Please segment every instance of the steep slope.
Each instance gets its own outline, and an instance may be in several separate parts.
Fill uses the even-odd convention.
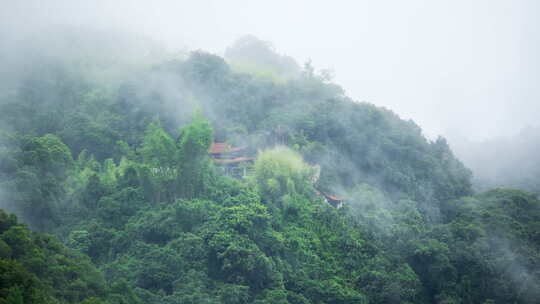
[[[348,99],[341,88],[308,66],[283,81],[236,72],[220,57],[195,51],[186,59],[170,58],[134,71],[122,81],[106,84],[91,77],[100,78],[99,65],[86,57],[84,66],[56,60],[43,69],[31,70],[17,90],[1,93],[0,118],[2,129],[0,144],[0,206],[16,213],[34,229],[55,234],[67,245],[92,259],[109,283],[126,280],[114,290],[147,303],[442,303],[537,303],[540,262],[538,253],[539,201],[534,196],[515,190],[499,190],[473,195],[469,171],[453,155],[444,138],[428,141],[413,121],[403,121],[391,111]],[[238,180],[222,175],[208,156],[208,149],[213,141],[225,141],[258,153],[249,178]],[[324,200],[320,192],[343,195],[346,199],[345,207],[337,210]],[[113,301],[123,301],[106,292],[87,291],[70,302],[92,295]],[[74,277],[62,282],[57,297],[68,297]],[[48,287],[40,285],[41,294],[50,294]],[[90,265],[83,273],[93,273]],[[112,52],[110,62],[119,54]]]

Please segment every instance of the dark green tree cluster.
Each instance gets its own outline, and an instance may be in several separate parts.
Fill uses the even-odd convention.
[[[139,199],[132,197],[128,201],[137,211],[133,213],[116,205],[125,200],[119,195],[127,191],[142,191],[141,187],[126,187],[117,182],[115,193],[99,200],[98,212],[111,213],[113,209],[123,211],[110,216],[91,216],[87,219],[80,219],[67,236],[67,244],[89,255],[103,270],[110,282],[125,279],[136,288],[135,293],[146,303],[280,303],[366,303],[368,298],[362,287],[358,286],[357,269],[372,269],[376,264],[368,261],[375,258],[389,267],[401,267],[386,259],[381,251],[366,244],[358,225],[352,220],[317,197],[309,181],[311,170],[298,153],[281,149],[266,152],[256,161],[254,177],[245,183],[223,176],[217,176],[207,181],[206,190],[194,196],[190,193],[183,198],[147,204],[134,203]],[[418,279],[409,268],[410,274],[394,284],[419,286]],[[420,290],[415,289],[395,296],[412,299]],[[194,128],[200,123],[194,122],[189,128]],[[378,282],[384,286],[389,282]]]
[[[59,303],[83,303],[87,304],[128,303],[140,303],[130,292],[126,284],[119,283],[112,286],[108,286],[102,275],[95,267],[86,256],[75,250],[65,248],[55,237],[48,235],[42,235],[31,232],[25,225],[18,223],[17,218],[0,210],[0,303],[4,304]]]
[[[0,164],[2,168],[2,188],[9,189],[3,198],[8,206],[17,210],[23,218],[40,230],[45,230],[59,224],[59,212],[60,202],[64,196],[64,190],[63,183],[68,176],[68,172],[73,164],[73,160],[70,149],[55,135],[47,134],[41,137],[21,136],[7,136],[2,138],[4,144],[2,148],[2,160]]]

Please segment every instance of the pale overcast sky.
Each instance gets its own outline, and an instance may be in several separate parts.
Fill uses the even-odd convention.
[[[329,68],[335,71],[335,82],[343,86],[349,96],[356,100],[369,102],[389,108],[404,118],[415,120],[430,137],[439,134],[450,136],[460,134],[475,139],[483,139],[501,135],[511,135],[527,125],[537,125],[540,111],[540,62],[538,58],[540,51],[540,1],[499,0],[439,1],[432,0],[390,1],[285,1],[281,0],[265,1],[232,0],[224,1],[201,0],[197,1],[130,1],[124,0],[66,1],[10,1],[6,0],[0,25],[12,32],[22,31],[26,26],[31,28],[44,24],[70,24],[91,25],[103,28],[122,28],[142,33],[165,42],[171,50],[180,48],[201,49],[220,54],[236,39],[246,34],[251,34],[273,43],[278,51],[292,56],[302,63],[310,58],[316,68]]]

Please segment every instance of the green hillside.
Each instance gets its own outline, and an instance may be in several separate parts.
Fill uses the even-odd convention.
[[[540,299],[540,202],[536,196],[519,190],[499,189],[475,194],[471,187],[471,172],[455,157],[444,138],[428,141],[414,122],[402,120],[390,110],[349,99],[338,85],[308,64],[295,73],[288,72],[278,80],[255,73],[258,62],[248,59],[251,73],[230,66],[222,57],[195,51],[186,58],[163,56],[123,66],[122,54],[105,50],[107,66],[89,56],[54,60],[36,55],[43,62],[20,77],[20,86],[0,93],[0,206],[19,217],[33,232],[2,211],[0,219],[0,303],[357,303],[538,303]],[[240,179],[223,174],[222,164],[208,153],[215,141],[244,149],[246,176]],[[343,208],[336,208],[327,202],[325,195],[343,199]],[[284,58],[274,54],[265,64]],[[236,60],[244,53],[229,50]],[[271,73],[281,73],[281,65]]]

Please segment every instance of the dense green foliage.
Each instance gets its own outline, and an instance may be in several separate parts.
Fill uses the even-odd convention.
[[[13,94],[1,94],[0,120],[3,124],[0,143],[0,206],[16,214],[36,231],[57,235],[63,245],[51,237],[33,233],[4,212],[0,213],[0,302],[16,303],[269,303],[538,303],[540,275],[540,203],[536,197],[521,191],[498,189],[475,195],[471,190],[470,173],[454,156],[443,137],[429,142],[412,121],[404,121],[388,110],[350,100],[327,76],[317,74],[308,63],[301,72],[278,81],[235,72],[222,58],[196,51],[184,60],[172,59],[144,68],[121,84],[105,86],[82,76],[88,71],[63,63],[28,75]],[[206,152],[215,138],[260,151],[248,178],[240,180],[221,175]],[[345,207],[337,209],[328,204],[318,191],[340,194],[347,198]],[[243,56],[249,39],[227,52],[236,59]],[[274,54],[265,63],[283,58]]]
[[[0,209],[0,303],[4,304],[57,303],[137,303],[138,301],[121,279],[111,287],[107,285],[101,273],[97,271],[90,261],[88,257],[75,250],[65,248],[56,238],[46,235],[39,235],[32,232],[25,226],[19,223],[14,215],[9,215]]]

